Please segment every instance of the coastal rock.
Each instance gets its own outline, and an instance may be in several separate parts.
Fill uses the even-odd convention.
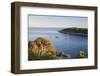
[[[43,59],[55,59],[56,57],[56,53],[57,51],[53,44],[48,40],[44,38],[40,37],[39,37],[33,41],[30,41],[28,45],[29,49],[29,60],[36,59],[37,60],[38,59],[42,60]]]
[[[70,54],[62,52],[57,52],[57,57],[61,58],[62,59],[67,59],[71,58]]]

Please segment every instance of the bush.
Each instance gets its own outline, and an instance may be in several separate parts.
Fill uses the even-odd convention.
[[[78,56],[76,57],[81,58],[86,58],[86,53],[83,51],[79,51]]]

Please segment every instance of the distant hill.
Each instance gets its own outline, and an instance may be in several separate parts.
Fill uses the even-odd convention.
[[[70,28],[66,28],[59,31],[60,32],[66,34],[71,34],[80,35],[87,36],[88,34],[88,29],[86,28],[79,28],[74,27]]]

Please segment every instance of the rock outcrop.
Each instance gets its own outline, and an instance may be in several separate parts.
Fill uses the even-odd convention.
[[[61,59],[70,59],[71,58],[70,54],[62,52],[57,52],[57,57]]]
[[[28,45],[29,49],[29,53],[28,57],[29,55],[29,60],[34,60],[32,59],[36,60],[40,60],[44,59],[42,60],[49,59],[55,59],[56,57],[56,53],[57,51],[53,44],[48,40],[44,38],[40,37],[35,40],[33,41],[30,41]]]

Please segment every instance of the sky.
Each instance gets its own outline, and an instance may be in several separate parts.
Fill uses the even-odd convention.
[[[68,16],[53,16],[39,15],[29,15],[28,17],[28,21],[29,27],[40,28],[66,28],[73,27],[84,28],[88,28],[88,18],[86,17],[82,17]]]

